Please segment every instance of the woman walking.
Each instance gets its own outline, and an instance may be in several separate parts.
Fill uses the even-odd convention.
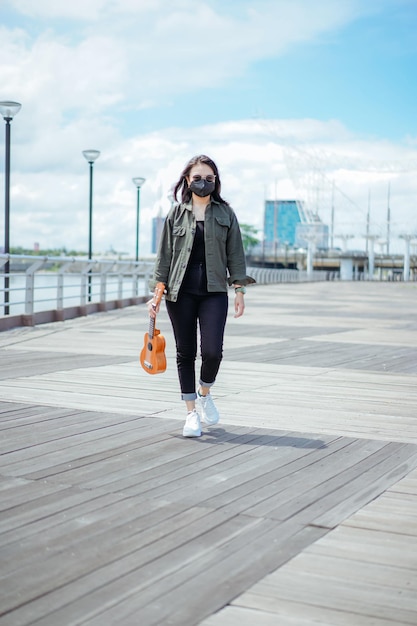
[[[174,189],[174,198],[176,202],[168,213],[161,236],[153,276],[150,285],[151,291],[159,281],[167,287],[165,295],[167,311],[172,324],[176,345],[178,374],[182,399],[186,402],[187,415],[183,431],[183,437],[197,437],[201,435],[201,419],[208,425],[218,424],[219,414],[210,392],[216,378],[222,358],[224,333],[228,304],[228,286],[233,285],[235,292],[235,317],[240,317],[244,312],[245,285],[256,282],[246,274],[246,264],[240,229],[235,213],[229,205],[221,196],[221,183],[217,166],[208,156],[200,155],[192,158],[186,165]],[[197,353],[197,323],[200,331],[201,365],[198,388],[196,384],[195,365]],[[160,307],[154,308],[151,299],[148,303],[149,314],[155,317]]]

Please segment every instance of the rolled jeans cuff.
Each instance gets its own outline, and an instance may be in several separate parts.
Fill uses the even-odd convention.
[[[214,383],[215,382],[207,383],[205,382],[200,379],[199,381],[199,385],[203,387],[211,387]]]
[[[196,392],[192,392],[194,393],[182,393],[181,395],[181,399],[185,401],[192,401],[197,399],[197,395]]]

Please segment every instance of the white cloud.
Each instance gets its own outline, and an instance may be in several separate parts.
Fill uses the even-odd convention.
[[[109,4],[109,0],[90,0],[87,2],[84,0],[71,0],[71,2],[62,2],[54,0],[37,0],[35,3],[30,0],[13,0],[8,3],[23,15],[27,16],[52,20],[58,18],[64,18],[80,20],[91,20],[96,18],[101,10],[105,10]]]
[[[169,3],[120,0],[116,3],[109,0],[58,2],[51,0],[10,0],[9,5],[24,15],[43,20],[36,23],[35,35],[23,32],[21,28],[2,31],[2,55],[4,63],[0,69],[0,81],[20,97],[33,105],[38,100],[59,103],[62,112],[76,108],[86,115],[92,110],[111,111],[112,106],[123,101],[126,106],[139,109],[157,103],[159,98],[211,86],[219,86],[243,73],[246,68],[258,60],[279,55],[300,41],[312,41],[357,17],[358,0],[341,0],[336,4],[331,0],[323,0],[318,4],[308,0],[280,1],[265,0],[259,3],[241,2],[237,10],[226,12],[220,3],[189,0],[174,0]]]
[[[24,21],[16,17],[14,26],[0,28],[2,47],[2,63],[0,67],[0,83],[3,87],[3,98],[19,100],[31,112],[26,119],[23,110],[20,124],[25,137],[36,135],[45,136],[46,129],[62,128],[84,120],[90,128],[98,125],[97,120],[104,117],[102,124],[117,126],[119,117],[129,110],[136,111],[163,105],[176,95],[190,93],[198,100],[198,89],[222,86],[244,74],[246,69],[259,60],[278,56],[300,41],[315,40],[354,19],[358,13],[359,0],[323,0],[319,3],[312,3],[308,0],[280,1],[265,0],[254,5],[250,2],[231,3],[229,11],[222,1],[173,0],[169,3],[155,0],[101,0],[62,2],[51,0],[9,0],[9,7],[25,16]]]

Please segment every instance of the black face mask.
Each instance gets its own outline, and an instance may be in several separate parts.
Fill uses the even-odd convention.
[[[214,191],[215,187],[215,182],[209,182],[204,179],[199,180],[201,181],[192,181],[190,185],[189,184],[189,189],[194,193],[200,197],[206,197],[210,195]]]

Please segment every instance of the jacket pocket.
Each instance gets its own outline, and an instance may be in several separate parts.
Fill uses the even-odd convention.
[[[172,242],[173,258],[176,259],[182,252],[185,246],[186,236],[186,230],[185,226],[181,225],[173,226],[172,233]]]
[[[226,241],[228,233],[228,231],[230,227],[230,218],[226,217],[220,217],[216,216],[215,219],[215,229],[216,237],[219,237],[222,241]]]
[[[176,237],[180,237],[185,235],[186,230],[184,226],[174,226],[172,232],[173,236]]]

